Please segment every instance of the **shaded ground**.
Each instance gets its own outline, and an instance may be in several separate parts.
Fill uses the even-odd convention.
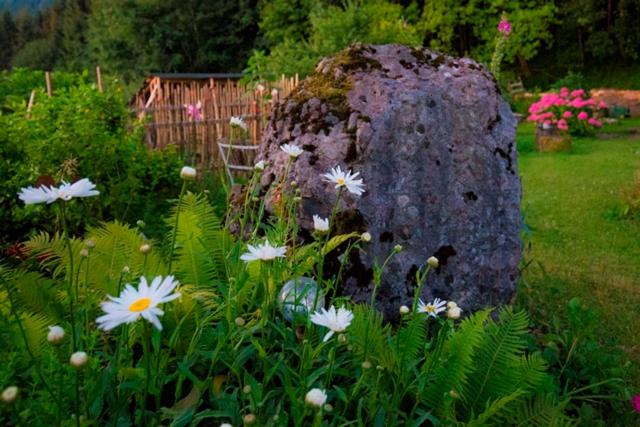
[[[640,135],[629,130],[640,127],[640,118],[608,126],[603,132],[618,135],[605,140],[597,138],[574,138],[573,152],[559,154],[535,152],[533,148],[533,127],[529,124],[522,124],[518,132],[519,165],[524,189],[523,208],[526,223],[531,230],[531,251],[527,257],[533,261],[523,274],[527,303],[537,319],[551,319],[555,311],[564,312],[568,299],[577,296],[592,306],[600,315],[600,337],[619,337],[619,343],[633,360],[633,383],[640,387],[640,341],[637,336],[640,325],[640,222],[622,219],[619,214],[621,207],[620,188],[631,183],[635,172],[640,169]]]

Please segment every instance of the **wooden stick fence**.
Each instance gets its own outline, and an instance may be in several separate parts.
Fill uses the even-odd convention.
[[[196,165],[206,167],[221,166],[221,157],[217,143],[227,141],[231,134],[229,121],[233,117],[242,117],[248,127],[246,135],[238,141],[240,135],[237,130],[233,133],[234,145],[254,145],[259,142],[262,132],[275,101],[291,92],[298,82],[297,76],[292,78],[283,77],[275,83],[260,85],[253,91],[233,78],[212,76],[208,78],[198,74],[196,78],[188,78],[188,75],[153,76],[147,79],[147,83],[134,99],[135,116],[144,122],[146,143],[149,147],[161,149],[169,145],[176,145],[184,152],[189,152]],[[193,112],[197,105],[201,105],[198,112],[201,117],[194,117]]]

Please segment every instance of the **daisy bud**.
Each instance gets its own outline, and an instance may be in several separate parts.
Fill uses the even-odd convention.
[[[460,397],[459,393],[458,393],[454,390],[450,390],[448,394],[449,394],[449,396],[455,399],[459,399]]]
[[[402,251],[403,247],[399,244],[394,246],[394,250],[395,252],[399,252]]]
[[[453,301],[449,301],[447,304],[447,308],[450,309],[456,307],[457,307],[457,303]]]
[[[130,272],[130,267],[128,266],[124,266],[122,270],[122,274],[129,274]]]
[[[196,169],[195,169],[191,167],[185,166],[181,169],[180,176],[183,180],[195,180],[197,174]]]
[[[234,427],[230,424],[228,423],[224,423],[219,426],[220,427]]]
[[[260,201],[260,198],[255,196],[253,196],[251,200],[254,202],[256,202],[256,203]]]
[[[87,239],[85,242],[85,246],[88,248],[94,248],[96,246],[95,242],[91,239]]]
[[[302,198],[300,196],[296,196],[293,198],[294,202],[298,202],[302,201]]]
[[[295,181],[292,181],[290,185],[293,187],[297,187],[298,184],[297,181],[293,180]]]
[[[327,397],[325,391],[318,388],[314,388],[307,392],[305,399],[305,403],[309,406],[317,408],[321,408],[326,403]]]
[[[250,385],[245,385],[242,390],[244,394],[248,394],[251,393],[252,389]]]
[[[333,407],[332,405],[327,403],[327,404],[324,405],[323,408],[326,412],[331,412],[333,411]]]
[[[246,322],[245,321],[242,317],[237,317],[235,320],[235,324],[240,327],[244,326]]]
[[[256,417],[254,414],[250,413],[243,417],[243,421],[245,425],[250,425],[255,423],[256,421]]]
[[[439,261],[436,257],[432,256],[428,258],[427,263],[431,268],[437,268],[439,265]]]
[[[409,307],[405,305],[402,305],[399,310],[401,315],[405,315],[409,313],[410,311]]]
[[[17,386],[9,386],[2,392],[1,396],[1,400],[6,403],[10,404],[14,403],[17,398],[18,394],[19,391]]]
[[[65,332],[63,328],[59,326],[55,325],[57,326],[53,326],[49,327],[49,332],[47,336],[47,341],[53,345],[58,345],[62,343],[65,337]]]
[[[377,365],[376,368],[378,371],[383,371],[384,369],[385,368],[381,365]]]
[[[363,234],[362,232],[361,239],[365,242],[370,242],[372,238],[371,234],[368,232],[364,232]]]
[[[136,223],[137,227],[142,228],[146,225],[144,221],[140,220],[139,219]]]
[[[83,248],[80,252],[80,256],[85,258],[89,256],[89,253],[87,249],[85,248]]]
[[[70,363],[76,370],[80,370],[87,366],[88,360],[88,355],[84,352],[81,351],[73,353],[70,359]]]
[[[460,318],[462,310],[458,307],[455,307],[448,309],[447,314],[448,318],[455,320]]]
[[[373,366],[372,365],[369,361],[365,361],[361,363],[363,364],[361,365],[363,369],[369,369]]]
[[[347,336],[344,334],[339,334],[338,337],[338,341],[341,343],[346,343],[347,341]]]
[[[261,160],[254,165],[254,169],[259,170],[264,170],[264,169],[266,165],[264,160]]]
[[[151,247],[150,245],[145,243],[146,244],[142,244],[139,249],[142,254],[146,254],[150,252],[151,251]]]

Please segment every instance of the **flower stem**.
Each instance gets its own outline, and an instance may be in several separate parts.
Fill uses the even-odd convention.
[[[69,269],[67,273],[68,281],[68,288],[69,306],[71,321],[72,345],[72,350],[74,353],[77,349],[76,325],[75,318],[74,299],[77,295],[74,298],[73,287],[74,259],[73,255],[72,242],[69,232],[66,220],[66,202],[63,201],[60,205],[60,215],[63,232],[68,250],[69,262]]]
[[[150,381],[151,371],[151,354],[150,347],[151,335],[150,326],[145,323],[144,327],[143,350],[145,362],[145,379],[144,390],[141,408],[142,425],[147,425],[146,418],[146,404],[149,392]]]

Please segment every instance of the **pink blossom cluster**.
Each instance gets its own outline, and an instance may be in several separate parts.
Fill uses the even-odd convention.
[[[508,21],[506,17],[503,17],[499,23],[497,27],[498,31],[504,36],[506,37],[510,35],[511,31],[511,25],[509,21]]]
[[[578,89],[571,91],[566,87],[562,87],[558,93],[555,92],[543,94],[540,100],[530,106],[528,120],[546,126],[554,126],[563,131],[567,131],[571,128],[582,128],[582,130],[587,130],[592,127],[597,128],[601,127],[602,123],[598,118],[600,114],[608,106],[603,102],[597,102],[592,98],[586,98],[586,92],[582,89]]]

